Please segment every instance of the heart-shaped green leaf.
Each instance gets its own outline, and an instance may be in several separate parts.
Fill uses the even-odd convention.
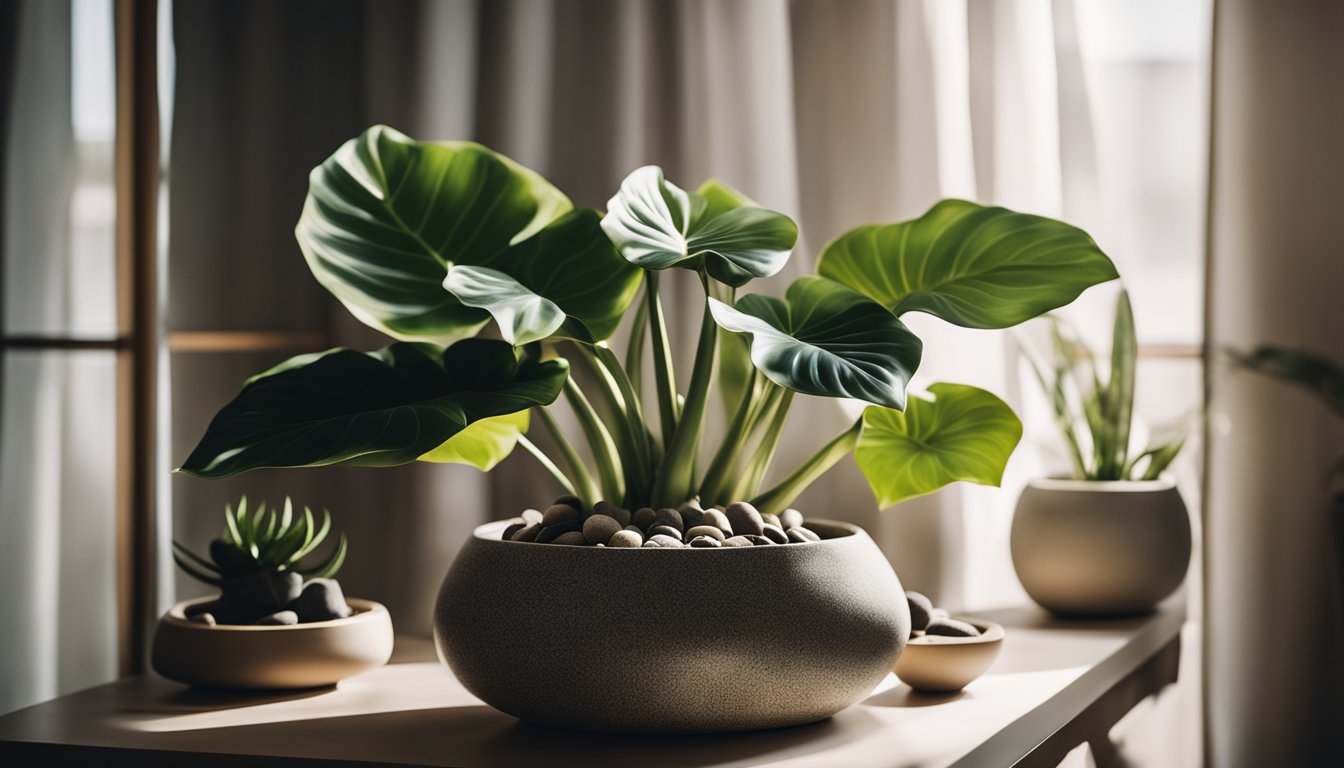
[[[756,206],[718,181],[707,182],[702,188],[705,194],[688,193],[665,179],[661,168],[645,165],[625,178],[618,193],[610,199],[601,227],[627,260],[645,269],[659,270],[677,266],[693,269],[704,267],[713,278],[736,287],[756,277],[768,277],[780,272],[797,240],[797,226],[785,215]]]
[[[825,246],[819,259],[817,272],[868,295],[898,315],[920,310],[961,326],[975,328],[1007,328],[1072,302],[1087,287],[1119,277],[1114,266],[1086,233],[1061,221],[958,200],[943,200],[918,219],[885,226],[865,226],[854,229]]]
[[[905,406],[905,387],[920,362],[923,343],[886,309],[853,290],[825,278],[805,277],[792,283],[784,300],[756,295],[744,296],[734,307],[711,298],[709,303],[715,320],[723,329],[751,335],[750,355],[755,366],[778,385],[811,395],[853,398],[897,409]]]
[[[567,214],[527,240],[516,245],[481,266],[461,265],[451,267],[442,285],[466,306],[484,309],[494,317],[506,339],[518,345],[558,335],[591,343],[611,337],[638,290],[643,271],[623,259],[601,231],[597,212],[582,209]]]
[[[1022,435],[1022,426],[1012,409],[995,395],[972,386],[940,383],[928,387],[933,400],[912,396],[904,412],[871,406],[864,411],[863,426],[855,451],[855,460],[870,484],[881,509],[933,491],[957,480],[998,486],[1007,462]]]
[[[202,477],[225,477],[260,467],[306,467],[345,463],[367,466],[389,466],[411,462],[428,453],[475,422],[554,402],[569,372],[562,360],[539,362],[526,356],[520,361],[513,347],[503,341],[467,338],[444,350],[428,344],[397,343],[372,354],[341,348],[280,366],[247,382],[240,394],[217,414],[181,470]]]
[[[396,337],[446,340],[472,334],[489,319],[485,311],[463,305],[441,287],[446,267],[455,264],[485,264],[519,242],[523,242],[571,209],[571,202],[539,175],[473,142],[417,142],[386,126],[375,126],[345,144],[311,173],[309,193],[295,234],[314,276],[362,322]]]
[[[435,463],[451,463],[466,464],[488,472],[511,453],[517,444],[519,436],[527,431],[529,424],[529,411],[524,410],[516,413],[488,418],[474,422],[433,450],[419,457],[420,461]]]

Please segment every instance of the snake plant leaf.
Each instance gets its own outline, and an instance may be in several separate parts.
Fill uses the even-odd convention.
[[[529,411],[521,411],[516,413],[484,419],[470,425],[431,451],[419,457],[420,461],[435,463],[455,463],[469,465],[488,472],[511,453],[517,444],[519,436],[525,433],[529,426]]]
[[[477,421],[551,403],[557,397],[569,372],[563,360],[540,361],[517,353],[506,341],[468,338],[442,350],[432,345],[400,342],[374,353],[335,348],[302,366],[252,379],[235,399],[219,411],[182,467],[182,472],[213,479],[263,467],[308,467],[344,463],[366,466],[390,466],[414,461]]]
[[[995,395],[972,386],[940,383],[928,387],[933,400],[912,396],[904,412],[870,406],[863,413],[863,427],[855,451],[856,462],[867,479],[882,509],[910,498],[930,493],[952,482],[962,481],[999,486],[1006,463],[1021,438],[1022,426],[1012,409]]]
[[[736,288],[754,278],[773,276],[783,268],[799,235],[795,223],[783,214],[746,203],[746,199],[720,182],[711,181],[701,188],[708,194],[688,193],[666,180],[660,167],[647,165],[629,174],[610,201],[601,227],[627,260],[645,269],[659,270],[674,267],[705,270],[711,277]]]
[[[542,177],[507,158],[471,142],[418,142],[386,126],[374,126],[345,144],[311,173],[309,191],[296,231],[297,241],[315,277],[361,321],[396,338],[446,340],[474,334],[489,318],[483,310],[463,305],[440,287],[447,267],[454,264],[483,264],[531,237],[573,208],[569,200]]]
[[[784,299],[754,295],[743,297],[735,306],[710,298],[711,311],[720,328],[751,336],[750,354],[753,364],[776,384],[806,394],[857,399],[900,410],[905,406],[905,386],[921,361],[922,343],[908,328],[882,306],[836,282],[816,277],[803,277],[791,284]]]
[[[1071,302],[1087,287],[1119,277],[1113,264],[1084,231],[1056,220],[958,200],[943,200],[915,220],[883,226],[866,226],[851,230],[825,246],[818,261],[818,274],[838,281],[871,297],[898,315],[911,311],[925,312],[960,326],[989,329],[1010,327]]]

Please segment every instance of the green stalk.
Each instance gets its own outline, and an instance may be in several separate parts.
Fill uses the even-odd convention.
[[[700,488],[701,501],[712,504],[718,503],[724,491],[724,487],[729,477],[735,471],[737,461],[748,438],[753,414],[756,410],[756,381],[760,374],[753,373],[752,381],[743,390],[742,397],[729,424],[727,425],[721,442],[710,462]]]
[[[785,388],[777,388],[781,391],[774,399],[774,410],[767,429],[751,458],[745,471],[739,475],[739,480],[733,490],[734,497],[741,498],[756,495],[777,449],[795,392]]]
[[[648,320],[653,352],[654,373],[664,448],[669,447],[680,416],[678,404],[674,370],[664,317],[658,291],[659,275],[654,271],[646,271],[645,283]]]
[[[694,481],[696,452],[715,362],[717,341],[717,329],[707,299],[702,318],[702,324],[689,389],[671,441],[668,445],[655,485],[653,497],[657,506],[675,506],[691,497],[695,485]]]
[[[565,380],[564,391],[567,399],[573,408],[584,431],[597,466],[601,491],[606,499],[623,499],[621,463],[614,441],[591,404],[571,376]]]
[[[642,392],[642,386],[641,382],[643,366],[643,355],[649,318],[647,297],[642,295],[635,309],[627,348],[624,369],[627,373],[633,389],[636,393],[636,402],[639,402],[639,396]]]
[[[625,423],[637,470],[635,474],[637,481],[637,501],[644,502],[651,486],[654,467],[652,456],[652,440],[643,413],[639,395],[614,352],[603,343],[594,348],[597,360],[614,382],[625,404]]]
[[[598,391],[610,420],[608,432],[612,437],[622,464],[626,493],[640,500],[647,495],[649,488],[648,480],[649,464],[641,416],[636,426],[627,406],[628,397],[622,386],[601,359],[601,353],[594,347],[583,344],[575,344],[578,359],[586,366],[590,374],[599,384]]]
[[[518,440],[519,444],[535,457],[540,464],[557,480],[567,494],[575,495],[575,486],[565,474],[542,450],[523,435],[519,435]]]
[[[851,427],[831,441],[812,457],[797,468],[773,488],[757,497],[752,502],[761,513],[778,514],[790,506],[806,488],[855,448],[862,428],[861,417]]]
[[[575,495],[589,505],[599,500],[600,492],[597,484],[587,469],[581,456],[574,445],[568,438],[548,408],[539,406],[533,409],[539,414],[542,424],[558,447],[574,478]]]

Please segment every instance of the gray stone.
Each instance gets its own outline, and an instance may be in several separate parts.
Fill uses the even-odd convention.
[[[955,637],[978,637],[981,633],[977,628],[966,622],[948,618],[931,620],[925,630],[925,635],[931,635]]]
[[[543,526],[538,522],[529,524],[515,533],[511,540],[523,542],[534,542],[543,528]]]
[[[776,515],[768,513],[762,513],[762,520],[765,525],[772,525],[783,530],[781,519]]]
[[[789,543],[789,538],[783,529],[775,525],[767,523],[763,527],[763,535],[776,544],[785,544]]]
[[[676,510],[669,507],[658,510],[654,519],[653,526],[667,526],[672,527],[680,531],[686,530],[681,514]]]
[[[913,591],[906,591],[906,598],[909,606],[912,630],[924,630],[929,625],[933,608],[931,600],[921,593]]]
[[[502,535],[502,540],[513,540],[515,534],[527,526],[527,523],[523,522],[518,522],[506,527]]]
[[[535,540],[538,543],[550,543],[560,536],[572,532],[580,532],[582,528],[582,521],[575,519],[570,519],[556,524],[545,526],[538,534]]]
[[[632,516],[632,524],[646,532],[653,524],[657,513],[652,508],[646,507],[636,509]]]
[[[529,509],[523,512],[521,516],[524,522],[528,524],[541,524],[543,520],[543,514],[539,510]]]
[[[695,548],[716,548],[722,546],[722,542],[718,539],[712,536],[706,535],[700,535],[690,540],[689,546]]]
[[[208,626],[215,626],[217,622],[213,614],[208,612],[202,612],[194,614],[190,617],[190,621]]]
[[[732,529],[727,517],[723,512],[714,509],[704,511],[702,519],[701,525],[713,525],[728,534],[732,534]]]
[[[930,621],[949,618],[950,614],[946,609],[935,607],[930,612]]]
[[[648,532],[650,537],[662,535],[674,538],[679,541],[683,541],[683,534],[679,529],[666,525],[653,525]]]
[[[734,533],[738,535],[762,535],[764,522],[759,512],[751,504],[744,502],[735,502],[728,506],[724,512]]]
[[[681,539],[669,535],[661,534],[653,534],[648,541],[655,542],[657,546],[667,548],[681,548],[685,546]]]
[[[342,589],[337,581],[333,579],[320,578],[309,581],[304,587],[300,595],[289,607],[298,617],[298,621],[304,623],[333,620],[350,616],[353,612],[344,597]]]
[[[821,540],[817,534],[808,528],[800,526],[796,526],[786,530],[790,541],[799,543],[804,542],[816,542]]]
[[[721,541],[726,538],[726,533],[714,525],[700,525],[688,529],[685,533],[685,538],[689,540],[699,536],[709,536],[719,541]]]
[[[547,508],[543,514],[542,525],[553,526],[564,522],[573,521],[581,521],[582,517],[578,509],[567,504],[557,504]]]
[[[679,506],[677,510],[681,518],[685,531],[701,524],[703,519],[704,512],[696,502],[687,502]]]
[[[780,514],[781,527],[787,531],[791,528],[797,527],[803,525],[803,516],[797,509],[789,508]]]
[[[263,617],[257,620],[254,624],[271,626],[292,625],[299,623],[297,614],[293,611],[289,610],[284,610]]]
[[[560,535],[550,543],[561,545],[581,546],[588,543],[583,533],[578,531],[571,531]]]
[[[606,543],[610,538],[624,527],[614,518],[603,514],[594,514],[584,521],[582,529],[583,536],[589,544]]]
[[[303,586],[302,576],[292,571],[261,571],[253,574],[225,580],[221,585],[221,596],[212,612],[219,624],[254,624],[261,618],[283,610],[299,596]]]
[[[734,547],[747,547],[754,546],[751,540],[745,536],[734,536],[726,538],[723,542],[723,546]]]
[[[581,512],[585,509],[583,503],[577,496],[566,494],[558,497],[551,503],[554,505],[565,505]]]
[[[594,503],[590,513],[584,515],[585,519],[592,515],[604,515],[617,520],[621,508],[617,505],[605,500]]]
[[[618,548],[634,548],[641,547],[644,541],[642,534],[636,530],[624,529],[615,533],[607,543],[609,547]]]
[[[189,619],[194,617],[199,614],[214,611],[218,606],[220,600],[198,603],[189,606],[184,609],[184,615]]]
[[[620,508],[616,508],[612,516],[620,523],[622,527],[631,525],[632,521],[632,514],[630,510]]]
[[[745,538],[746,538],[751,542],[753,546],[774,545],[773,541],[763,535],[748,534]]]

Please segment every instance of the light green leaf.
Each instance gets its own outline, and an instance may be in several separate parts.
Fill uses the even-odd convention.
[[[475,333],[489,318],[484,311],[463,305],[440,287],[447,267],[454,264],[484,265],[515,244],[526,241],[572,208],[570,201],[541,176],[484,147],[470,142],[418,142],[386,126],[374,126],[344,145],[311,173],[308,196],[295,235],[314,276],[361,321],[394,337],[445,340]]]
[[[527,431],[529,424],[529,411],[521,411],[516,413],[484,419],[470,425],[433,450],[419,457],[420,461],[435,463],[454,463],[471,465],[483,471],[489,471],[512,452],[518,441],[519,436]]]
[[[750,355],[754,365],[776,384],[805,394],[851,398],[899,409],[905,406],[905,386],[919,364],[922,348],[920,340],[882,306],[835,282],[817,277],[804,277],[792,283],[784,300],[756,295],[744,296],[734,307],[711,298],[710,305],[715,321],[726,330],[751,335]]]
[[[1004,469],[1023,432],[1021,423],[1008,405],[988,391],[965,385],[938,383],[928,388],[934,399],[912,397],[904,413],[886,408],[870,407],[864,411],[863,426],[854,454],[859,467],[868,480],[881,509],[936,490],[954,481],[965,481],[998,486]]]
[[[520,360],[512,346],[499,340],[465,339],[444,350],[428,344],[396,343],[374,354],[344,349],[333,349],[300,367],[281,368],[279,372],[252,379],[232,402],[219,411],[181,470],[200,477],[219,478],[262,467],[308,467],[344,463],[366,466],[391,466],[416,460],[475,422],[554,402],[569,373],[563,360],[538,361],[526,355]]]
[[[898,315],[911,311],[925,312],[961,326],[975,328],[1006,328],[1072,302],[1087,287],[1119,277],[1114,266],[1084,231],[1059,221],[959,200],[943,200],[916,220],[883,226],[865,226],[854,229],[828,244],[819,258],[818,273],[868,295]]]
[[[706,270],[711,277],[736,288],[756,277],[768,277],[780,272],[797,240],[797,226],[787,216],[761,207],[746,205],[747,199],[716,180],[701,186],[708,196],[684,191],[664,178],[661,168],[645,165],[625,178],[618,193],[610,199],[601,227],[627,260],[646,269],[659,270],[674,267]]]
[[[465,305],[484,309],[489,312],[496,322],[504,339],[514,345],[519,346],[549,338],[559,329],[566,319],[565,313],[553,302],[533,292],[505,273],[485,267],[458,266],[450,268],[442,286]]]

